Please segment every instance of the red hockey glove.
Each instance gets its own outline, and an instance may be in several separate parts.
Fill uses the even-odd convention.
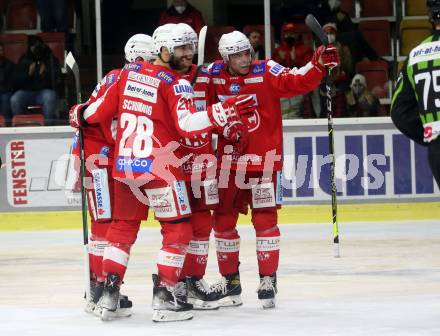
[[[314,65],[319,67],[319,68],[324,70],[328,68],[328,69],[332,69],[340,64],[340,58],[337,49],[334,45],[330,44],[326,46],[322,45],[316,49],[313,56],[311,61]]]
[[[237,142],[239,139],[242,132],[242,128],[244,126],[238,115],[236,111],[235,106],[231,101],[226,101],[223,103],[217,103],[207,108],[209,120],[213,126],[216,133],[221,134],[227,140],[233,142]]]
[[[235,106],[235,109],[240,117],[243,116],[251,116],[255,110],[256,102],[252,96],[250,95],[241,95],[234,97],[230,98],[225,101],[225,104],[230,104]]]
[[[84,104],[79,104],[75,105],[70,109],[69,114],[69,122],[71,127],[76,128],[81,128],[83,127],[85,122],[82,116],[84,110],[88,107],[88,103],[82,103]]]

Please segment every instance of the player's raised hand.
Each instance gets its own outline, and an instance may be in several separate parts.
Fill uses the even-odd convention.
[[[332,69],[340,64],[340,59],[339,54],[337,49],[332,43],[326,46],[322,45],[316,49],[313,56],[311,61],[314,65],[327,69]]]

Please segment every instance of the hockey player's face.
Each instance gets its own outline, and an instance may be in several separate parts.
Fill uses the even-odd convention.
[[[186,70],[190,68],[191,67],[194,54],[193,45],[189,44],[187,45],[176,47],[174,49],[174,55],[171,61],[170,62],[171,67],[176,70]]]
[[[249,69],[251,64],[252,58],[250,50],[246,50],[241,52],[233,54],[229,56],[229,67],[232,72],[236,74],[242,75],[246,75],[249,71]]]

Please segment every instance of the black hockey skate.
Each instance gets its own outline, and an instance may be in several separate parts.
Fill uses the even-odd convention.
[[[90,283],[90,296],[91,296],[88,301],[86,297],[86,305],[84,309],[87,313],[93,314],[94,311],[98,302],[102,295],[104,287],[104,283],[102,282],[98,282],[95,280],[91,280]]]
[[[218,301],[220,297],[217,293],[211,291],[209,286],[202,277],[202,280],[195,277],[189,276],[186,279],[187,292],[188,298],[188,302],[193,304],[193,310],[212,310],[220,308]]]
[[[186,289],[184,282],[181,282],[177,285],[173,287],[169,286],[161,286],[158,275],[154,274],[152,275],[153,281],[153,297],[152,306],[154,311],[152,320],[155,322],[168,322],[188,320],[192,319],[193,315],[190,311],[193,307],[192,305],[184,301]]]
[[[242,291],[241,287],[240,278],[239,272],[233,274],[227,275],[222,277],[218,283],[214,284],[209,288],[211,292],[218,296],[218,302],[220,307],[227,307],[238,306],[242,305],[241,295],[240,295]]]
[[[264,310],[265,309],[275,308],[275,298],[277,291],[277,280],[276,273],[274,273],[270,276],[266,276],[260,275],[260,284],[257,290],[258,298],[261,302]]]
[[[102,296],[96,306],[94,314],[100,316],[103,321],[106,321],[122,317],[128,317],[132,315],[131,311],[132,303],[126,296],[120,295],[119,276],[115,274],[110,273],[107,277]]]

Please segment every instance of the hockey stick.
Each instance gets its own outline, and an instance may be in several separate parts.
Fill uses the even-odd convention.
[[[80,161],[81,165],[80,170],[80,181],[81,195],[82,215],[83,235],[84,257],[84,275],[86,298],[87,302],[91,299],[90,288],[91,288],[90,279],[89,251],[88,244],[88,234],[87,211],[86,191],[85,186],[85,165],[84,150],[83,133],[81,127],[79,130],[80,154]],[[66,58],[66,64],[71,70],[74,76],[77,95],[77,104],[81,103],[81,94],[80,79],[79,68],[77,62],[70,51]]]
[[[205,25],[200,31],[198,39],[198,52],[197,69],[196,73],[191,83],[193,87],[197,79],[199,73],[203,65],[204,61],[205,42],[206,38],[207,30],[207,26]]]
[[[340,257],[339,242],[339,231],[337,217],[337,194],[335,178],[335,164],[334,141],[333,116],[332,105],[332,84],[330,76],[332,71],[329,69],[327,70],[326,81],[327,112],[328,122],[329,148],[329,152],[331,159],[331,171],[330,178],[331,186],[332,208],[333,235],[334,251],[334,257]],[[329,44],[328,38],[319,23],[313,15],[309,14],[305,20],[306,24],[325,46]]]

